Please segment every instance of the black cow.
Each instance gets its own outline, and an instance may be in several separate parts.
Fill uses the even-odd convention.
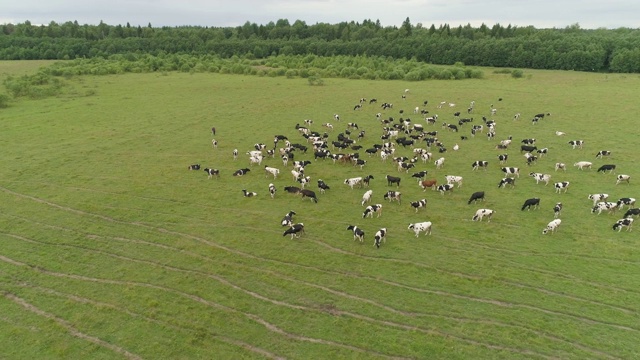
[[[387,183],[388,181],[388,186],[391,186],[392,184],[396,184],[398,188],[402,179],[400,177],[396,177],[388,175],[386,175]]]
[[[530,210],[532,206],[535,209],[539,208],[540,200],[539,198],[530,198],[532,199],[527,199],[524,203],[521,209],[522,211],[526,209],[529,210]]]
[[[521,153],[524,152],[533,152],[537,150],[538,148],[536,146],[532,145],[521,145]]]
[[[607,171],[612,172],[616,169],[616,165],[612,164],[605,164],[607,165],[602,165],[602,166],[598,168],[597,172],[601,172],[602,171],[603,173]]]
[[[485,192],[483,191],[479,191],[481,192],[475,192],[473,193],[468,201],[468,204],[472,204],[470,203],[479,200],[485,200]]]
[[[188,167],[189,170],[200,170],[200,164],[193,164]]]
[[[307,189],[301,189],[299,192],[304,200],[305,196],[306,197],[310,198],[313,202],[317,203],[318,201],[315,192],[312,191]]]

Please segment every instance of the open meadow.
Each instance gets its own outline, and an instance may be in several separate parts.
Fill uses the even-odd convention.
[[[38,100],[18,100],[0,112],[0,359],[51,358],[82,359],[142,358],[147,359],[342,359],[413,358],[436,359],[639,359],[640,353],[640,238],[637,230],[611,230],[627,209],[592,215],[589,194],[607,193],[611,202],[624,197],[640,198],[638,102],[639,75],[626,75],[526,70],[521,80],[483,68],[485,79],[417,82],[324,79],[324,86],[310,86],[306,79],[212,74],[165,73],[73,77],[62,95]],[[432,146],[433,159],[401,173],[392,162],[363,151],[382,142],[381,118],[407,119],[437,133],[447,152]],[[329,151],[337,153],[330,145],[351,121],[365,131],[359,158],[368,161],[364,167],[314,158],[312,147],[294,126],[313,119],[309,129],[329,134]],[[308,153],[294,152],[295,159],[312,161],[305,169],[319,202],[284,192],[284,186],[300,186],[278,156],[250,166],[248,153],[259,142],[271,149],[276,134],[309,147]],[[371,175],[372,204],[383,204],[381,217],[363,218],[362,195],[368,188],[348,188],[344,179]],[[463,176],[463,185],[446,194],[420,188],[412,173],[422,170],[443,185],[446,175]],[[550,152],[529,167],[520,151],[521,140],[531,138]],[[298,239],[283,235],[282,218],[289,210],[295,210],[294,223],[303,223],[305,231]],[[496,137],[488,141],[485,130],[472,138],[470,125],[481,125],[483,116],[496,121]],[[514,188],[498,188],[504,166],[521,168]],[[562,202],[561,225],[555,233],[542,235],[557,202]],[[442,128],[442,122],[458,124],[455,113],[475,119],[455,133]],[[416,236],[408,224],[432,221],[432,234]],[[479,207],[495,210],[490,222],[470,220]],[[387,228],[386,242],[376,249],[372,237],[379,228]],[[551,174],[550,185],[536,184],[529,172]],[[402,204],[382,199],[388,189],[402,192]],[[429,125],[414,107],[439,115],[435,125]],[[355,240],[347,225],[356,225],[365,231],[364,243]],[[540,208],[520,211],[524,200],[540,197]],[[484,190],[486,200],[467,205],[471,193]],[[411,147],[396,146],[395,156],[413,156]],[[495,150],[496,144],[512,135],[513,141],[507,150]],[[399,187],[387,185],[386,174],[403,178]],[[567,192],[555,193],[554,182],[570,182]],[[488,160],[487,170],[471,170],[475,160]],[[594,167],[581,171],[572,165],[579,161],[591,161]],[[614,173],[596,172],[603,163],[617,165]],[[265,174],[264,165],[281,169],[278,178]],[[428,204],[417,211],[408,203],[425,198]],[[209,179],[203,168],[219,168],[220,176]],[[331,187],[323,195],[315,184],[320,178]],[[616,175],[630,174],[630,182],[616,185]],[[353,111],[360,98],[378,100]],[[570,140],[584,140],[583,149],[570,147]],[[509,153],[506,165],[500,165],[496,155]],[[251,172],[238,178],[232,172],[249,167]],[[534,125],[531,120],[537,113],[549,114]],[[567,163],[566,171],[553,171],[557,162]],[[612,151],[609,157],[595,158],[599,150]],[[276,185],[275,199],[269,196],[268,183]],[[258,193],[255,197],[243,197],[242,189]],[[201,164],[200,171],[187,170],[190,164]],[[8,62],[1,62],[0,73],[8,72]],[[440,170],[432,160],[446,158]],[[475,102],[473,113],[466,114],[471,100]],[[392,109],[381,109],[383,102],[394,104]]]

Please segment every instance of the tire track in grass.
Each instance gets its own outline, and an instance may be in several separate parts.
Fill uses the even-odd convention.
[[[53,244],[32,240],[30,242],[56,246],[67,246],[93,252],[127,261],[136,262],[159,267],[166,270],[181,272],[209,277],[221,283],[265,302],[298,310],[307,311],[324,312],[326,311],[304,306],[290,304],[282,301],[271,299],[249,290],[243,288],[219,276],[199,271],[184,269],[166,265],[147,260],[135,259],[99,250],[92,249],[80,246]],[[329,313],[335,316],[347,316],[362,320],[412,331],[420,331],[428,334],[449,337],[464,341],[476,346],[483,346],[495,350],[522,351],[518,349],[512,349],[497,345],[488,344],[464,337],[430,329],[384,320],[377,319],[346,311],[334,310]],[[327,292],[354,300],[366,302],[394,313],[410,317],[421,316],[431,316],[427,314],[405,312],[376,302],[340,291],[334,290],[321,285],[306,282],[288,277],[272,271],[263,271],[286,280],[317,288]],[[487,320],[482,321],[465,319],[465,322],[474,322],[515,328],[532,332],[541,337],[568,345],[590,353],[608,358],[615,359],[615,356],[593,348],[526,327]],[[451,319],[461,322],[461,318],[438,315],[438,317]],[[546,356],[532,351],[529,355]],[[255,271],[260,271],[248,266],[239,265],[242,267],[249,268]]]
[[[275,325],[254,314],[241,311],[234,308],[211,301],[198,296],[167,287],[143,282],[124,281],[107,279],[94,278],[81,275],[77,275],[50,271],[41,267],[32,266],[0,255],[0,260],[17,266],[30,268],[34,271],[50,276],[100,284],[130,286],[147,288],[157,290],[174,294],[215,309],[241,315],[253,321],[262,325],[269,330],[294,340],[320,344],[343,348],[349,350],[367,354],[379,356],[391,359],[411,359],[406,357],[392,356],[346,344],[322,339],[308,337],[287,332]]]
[[[114,311],[123,313],[131,317],[139,318],[149,322],[176,330],[187,331],[194,333],[200,330],[176,325],[171,323],[165,322],[137,313],[131,311],[120,306],[98,301],[73,294],[63,293],[53,289],[24,283],[12,285],[36,290],[42,292],[71,300],[75,302],[92,305],[98,308],[103,307]],[[274,354],[266,350],[247,343],[240,340],[227,337],[207,330],[208,334],[217,340],[225,343],[234,345],[271,359],[282,360],[286,358]]]
[[[73,336],[87,341],[120,354],[129,359],[142,359],[141,357],[123,348],[105,341],[96,337],[88,335],[79,331],[68,322],[66,320],[59,318],[52,314],[46,312],[29,303],[23,299],[9,292],[3,291],[2,295],[9,300],[23,307],[27,310],[48,319],[53,321],[65,329]]]

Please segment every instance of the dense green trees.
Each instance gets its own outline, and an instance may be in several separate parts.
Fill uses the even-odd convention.
[[[460,61],[468,65],[484,66],[592,71],[639,72],[640,30],[627,28],[587,30],[574,24],[563,29],[539,29],[496,24],[489,28],[486,24],[476,28],[469,25],[452,28],[448,24],[426,27],[421,24],[413,24],[408,17],[400,27],[382,27],[379,21],[345,22],[334,24],[320,23],[309,25],[300,20],[291,23],[285,18],[263,25],[247,22],[241,26],[224,28],[192,26],[155,28],[151,26],[109,25],[102,22],[97,25],[81,25],[76,21],[35,26],[29,22],[0,25],[0,59],[48,59],[107,58],[116,54],[148,54],[156,56],[163,54],[217,55],[222,58],[237,56],[259,59],[280,55],[354,56],[363,55],[420,61],[429,63],[450,65]]]

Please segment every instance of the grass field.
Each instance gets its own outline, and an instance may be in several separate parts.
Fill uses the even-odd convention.
[[[640,198],[637,146],[640,129],[635,118],[640,76],[526,70],[523,80],[485,70],[485,80],[414,82],[325,79],[325,86],[309,86],[305,79],[264,78],[213,74],[138,74],[70,79],[66,94],[36,101],[21,100],[0,111],[0,290],[0,358],[51,358],[86,359],[137,358],[160,359],[316,358],[567,359],[630,359],[640,357],[640,258],[637,231],[613,232],[611,226],[623,213],[591,215],[589,193],[608,193],[614,201],[622,197]],[[460,151],[447,151],[444,169],[436,170],[433,162],[416,166],[442,183],[446,174],[464,176],[464,186],[447,195],[421,190],[410,176],[372,156],[364,169],[314,160],[311,152],[295,156],[313,161],[306,171],[314,184],[319,177],[332,187],[315,203],[284,193],[283,186],[296,185],[279,159],[267,159],[242,178],[230,176],[234,170],[250,166],[246,152],[259,142],[271,145],[274,134],[284,134],[293,142],[305,143],[294,127],[305,119],[315,120],[311,130],[325,131],[319,124],[333,122],[332,141],[349,121],[366,130],[365,148],[380,142],[381,126],[375,117],[383,101],[395,104],[383,117],[409,117],[438,134],[449,149],[458,142]],[[441,129],[441,122],[454,122],[453,111],[465,111],[470,101],[475,100],[474,124],[496,107],[497,139],[489,142],[483,134],[462,142],[459,135],[470,135],[467,124],[458,135]],[[382,217],[362,220],[361,189],[352,190],[342,183],[346,178],[372,174],[373,203],[383,203]],[[501,173],[494,144],[513,135],[508,165],[522,168],[514,189],[497,189]],[[538,147],[549,147],[550,153],[529,169],[519,151],[520,139],[536,138]],[[290,210],[296,210],[295,222],[304,222],[306,233],[299,240],[282,236],[281,217]],[[402,177],[403,204],[383,202],[387,174]],[[527,176],[529,170],[552,174],[552,181],[570,181],[569,191],[561,194]],[[561,228],[554,235],[541,235],[558,201],[564,203]],[[432,129],[411,110],[426,100],[431,114],[439,114],[438,125]],[[615,174],[596,173],[598,165],[617,164],[617,174],[631,174],[630,184],[615,185]],[[433,235],[416,238],[408,226],[410,222],[433,221]],[[474,211],[481,207],[497,210],[491,222],[471,222]],[[187,171],[188,164],[221,169],[221,178],[209,180],[203,171]],[[383,226],[389,229],[388,239],[379,250],[373,246],[373,233]],[[366,243],[355,242],[346,227],[350,223],[366,230]],[[525,198],[541,197],[540,210],[519,211]],[[470,193],[485,190],[486,202],[467,206]],[[360,112],[351,110],[361,97],[378,99],[378,105],[365,104]],[[570,165],[583,159],[595,163],[591,171],[580,171]],[[282,169],[278,179],[264,177],[264,164]],[[471,171],[472,161],[489,160],[488,171]],[[426,197],[428,206],[416,213],[408,203]],[[26,69],[3,61],[0,73]],[[529,119],[539,112],[552,113],[535,126]],[[218,149],[212,149],[210,127],[217,127]],[[274,200],[268,196],[267,186],[271,181],[279,188]],[[585,140],[584,149],[571,149],[568,140]],[[598,150],[612,150],[611,158],[594,159]],[[567,172],[553,172],[555,162],[567,163]],[[255,198],[242,198],[241,188],[259,193]],[[458,104],[453,108],[435,109],[442,100]],[[396,155],[409,155],[412,150],[399,148]],[[241,152],[237,161],[231,155],[235,147]],[[406,101],[400,98],[406,87],[410,89]]]

